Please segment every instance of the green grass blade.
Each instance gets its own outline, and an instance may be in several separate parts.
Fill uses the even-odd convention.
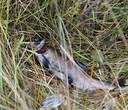
[[[15,55],[18,53],[20,46],[22,43],[24,39],[24,34],[22,34],[22,36],[15,50]]]
[[[3,89],[3,81],[2,68],[2,57],[1,52],[2,54],[1,49],[0,47],[0,90],[2,93]]]

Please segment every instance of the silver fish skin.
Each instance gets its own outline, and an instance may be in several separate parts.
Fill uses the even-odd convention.
[[[51,108],[49,107],[53,108],[56,108],[62,104],[64,100],[62,95],[60,94],[56,94],[51,96],[50,96],[45,99],[42,104],[44,108]]]
[[[68,61],[64,58],[60,56],[50,48],[45,52],[46,53],[40,54],[36,53],[36,55],[41,64],[44,65],[44,57],[48,60],[50,64],[49,65],[49,70],[57,76],[58,78],[62,80],[64,84],[68,86],[68,76],[69,76],[73,79],[73,83],[72,85],[85,91],[88,90],[91,92],[95,91],[99,89],[108,90],[112,90],[117,87],[115,86],[105,82],[101,81],[91,78],[85,73],[84,72],[80,67],[75,65],[70,61]],[[45,45],[43,44],[44,43],[40,44],[40,47],[42,47]],[[43,46],[41,46],[42,44]]]

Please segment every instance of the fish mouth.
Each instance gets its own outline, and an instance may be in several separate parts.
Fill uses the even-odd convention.
[[[27,49],[30,50],[38,51],[42,49],[45,45],[46,44],[45,39],[37,42],[31,42],[28,44],[27,45]]]

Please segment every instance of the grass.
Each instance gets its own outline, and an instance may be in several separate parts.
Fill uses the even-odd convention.
[[[59,109],[66,110],[79,110],[77,109],[86,110],[96,110],[101,109],[103,105],[107,103],[106,107],[112,106],[106,102],[111,102],[112,96],[113,93],[109,92],[105,92],[101,90],[94,94],[84,94],[82,90],[78,90],[74,88],[66,88],[62,82],[58,80],[46,70],[42,69],[40,65],[36,63],[34,56],[34,52],[28,52],[26,48],[27,42],[34,41],[40,39],[46,39],[52,48],[56,51],[62,51],[62,46],[67,49],[72,56],[78,61],[85,63],[88,67],[88,74],[100,80],[103,80],[112,83],[117,80],[118,77],[124,76],[127,82],[128,76],[128,32],[128,10],[127,12],[128,3],[126,0],[122,1],[118,1],[116,0],[103,2],[99,1],[95,1],[71,0],[73,1],[65,0],[49,0],[45,1],[39,0],[25,0],[21,1],[13,0],[1,0],[0,3],[0,106],[1,110],[7,109],[8,110],[38,110],[42,106],[42,102],[47,96],[51,96],[53,94],[62,93],[67,98],[68,102],[66,106],[63,104]],[[119,99],[113,98],[117,101],[113,105],[115,105],[114,110],[126,110],[128,106],[128,96],[127,87],[123,88],[118,87],[120,88],[116,91],[112,91],[115,94],[121,93]]]

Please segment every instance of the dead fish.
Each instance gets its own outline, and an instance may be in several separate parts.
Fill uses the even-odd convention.
[[[79,66],[84,70],[86,71],[87,67],[86,65],[81,62],[75,61],[78,65]]]
[[[35,43],[31,44],[32,48],[35,48],[32,50],[36,50],[36,53],[35,53],[40,63],[46,67],[49,70],[53,73],[60,79],[61,79],[66,86],[68,86],[72,85],[85,91],[88,90],[91,92],[95,91],[99,89],[105,89],[112,90],[117,87],[108,83],[91,78],[86,74],[82,70],[82,69],[86,69],[86,66],[81,63],[77,63],[77,61],[75,66],[69,59],[69,61],[65,60],[65,59],[55,52],[48,46],[45,44],[45,40],[43,40],[39,43]],[[30,47],[30,44],[28,44],[28,47]],[[73,58],[73,62],[75,62],[74,60]]]
[[[63,103],[63,97],[60,93],[59,95],[53,95],[48,97],[44,100],[42,104],[44,106],[42,107],[49,108],[55,108],[59,106]]]

